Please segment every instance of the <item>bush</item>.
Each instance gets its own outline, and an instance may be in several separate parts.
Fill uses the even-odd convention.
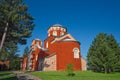
[[[75,73],[73,72],[74,70],[73,69],[73,65],[72,64],[68,64],[66,67],[66,71],[68,76],[75,76]]]

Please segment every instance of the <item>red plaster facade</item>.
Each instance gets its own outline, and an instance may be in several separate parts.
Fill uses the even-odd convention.
[[[42,46],[42,41],[41,41],[38,39],[33,40],[30,52],[28,56],[28,57],[23,59],[23,70],[28,70],[33,71],[37,70],[46,71],[52,71],[61,70],[65,70],[67,65],[69,64],[73,64],[74,68],[74,70],[80,70],[84,69],[82,67],[82,63],[86,64],[86,61],[81,57],[80,48],[80,43],[69,34],[67,32],[66,28],[65,28],[62,26],[58,24],[51,26],[48,30],[48,36],[44,41],[44,46]],[[86,68],[85,64],[84,67],[85,68]]]
[[[23,57],[23,62],[22,69],[25,70],[27,69],[27,57],[25,57],[24,59]]]

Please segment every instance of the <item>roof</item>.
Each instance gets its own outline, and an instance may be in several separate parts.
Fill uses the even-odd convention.
[[[46,58],[52,57],[53,56],[57,54],[55,53],[51,54],[50,55],[45,57]]]
[[[56,26],[62,27],[62,25],[60,24],[54,24],[53,26],[57,27]]]
[[[55,24],[51,26],[48,28],[48,30],[52,27],[61,27],[66,29],[66,31],[67,31],[66,27],[65,27],[60,24]]]
[[[54,42],[62,40],[62,39],[64,39],[63,41],[66,41],[64,38],[66,38],[68,35],[70,39],[69,39],[69,41],[76,41],[77,40],[70,35],[70,34],[66,34],[66,35],[60,37],[56,37],[51,43],[54,43]],[[68,40],[67,41],[68,41]]]

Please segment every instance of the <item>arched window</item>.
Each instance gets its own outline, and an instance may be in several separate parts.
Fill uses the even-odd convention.
[[[64,36],[64,32],[60,32],[61,37],[63,34]]]
[[[50,33],[47,35],[50,36]]]
[[[74,58],[79,58],[79,49],[78,48],[74,48],[73,50],[74,56]]]
[[[38,58],[38,54],[36,57],[36,62]]]
[[[53,36],[57,36],[57,32],[55,31],[53,31]]]
[[[48,48],[48,41],[46,44],[46,48]]]
[[[36,42],[37,45],[40,45],[39,42]]]

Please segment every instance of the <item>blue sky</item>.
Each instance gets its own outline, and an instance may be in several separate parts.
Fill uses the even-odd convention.
[[[35,19],[35,28],[32,34],[32,37],[28,39],[28,44],[23,46],[24,45],[19,46],[20,48],[20,52],[18,53],[22,54],[23,50],[27,45],[29,46],[31,45],[31,41],[36,38],[40,38],[43,42],[46,37],[47,39],[47,31],[48,27],[57,23],[58,23],[66,27],[68,31],[74,38],[80,42],[81,42],[81,54],[85,59],[87,55],[87,53],[91,43],[94,39],[98,33],[102,32],[114,35],[116,40],[120,43],[120,0],[24,0],[25,4],[27,4],[29,8],[29,12]]]

